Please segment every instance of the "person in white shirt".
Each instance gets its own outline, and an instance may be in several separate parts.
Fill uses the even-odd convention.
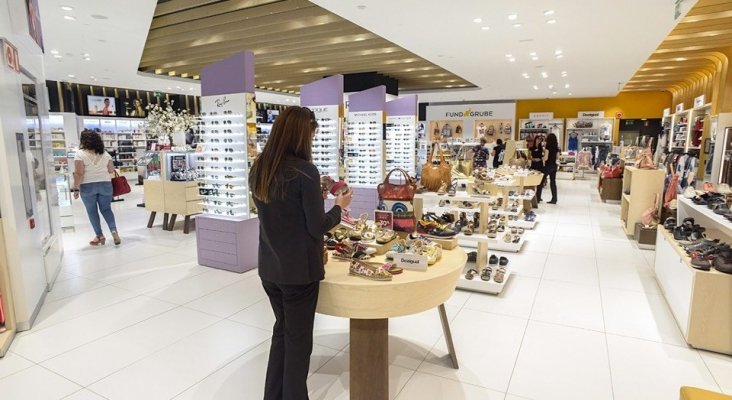
[[[80,194],[95,233],[95,238],[88,243],[93,246],[105,245],[106,239],[103,234],[99,215],[100,211],[112,234],[115,246],[122,243],[118,233],[114,214],[111,208],[111,204],[113,196],[113,189],[110,174],[114,174],[114,168],[112,158],[104,149],[104,145],[99,134],[89,130],[83,130],[80,137],[80,150],[76,153],[74,179],[74,198],[78,199]]]

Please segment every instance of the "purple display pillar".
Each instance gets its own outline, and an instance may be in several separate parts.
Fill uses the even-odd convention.
[[[343,75],[338,74],[301,86],[300,104],[305,107],[324,106],[341,105],[343,102],[343,97],[344,79]]]
[[[349,112],[384,111],[386,104],[386,87],[382,85],[356,93],[349,95]]]
[[[218,62],[205,67],[201,71],[201,96],[208,96],[239,93],[254,93],[255,89],[254,72],[254,53],[250,51],[244,51]]]
[[[418,116],[418,102],[417,95],[408,95],[403,97],[387,102],[385,107],[386,115],[389,116]]]

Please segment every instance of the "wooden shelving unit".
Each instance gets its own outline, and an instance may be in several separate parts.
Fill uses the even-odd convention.
[[[662,195],[665,172],[660,169],[647,170],[634,167],[626,166],[623,178],[623,192],[621,200],[621,218],[626,234],[630,236],[634,235],[635,224],[640,221],[642,213],[651,205],[656,194]],[[660,207],[660,195],[659,202],[655,206]]]

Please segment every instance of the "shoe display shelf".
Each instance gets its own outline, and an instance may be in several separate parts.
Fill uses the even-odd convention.
[[[528,229],[530,230],[535,228],[538,221],[538,214],[534,219],[533,221],[528,221],[524,219],[513,220],[509,220],[508,223],[508,227],[515,228],[519,228]]]
[[[643,212],[651,206],[655,198],[656,194],[662,195],[665,176],[665,171],[660,169],[639,169],[635,167],[628,166],[624,169],[623,184],[623,192],[621,200],[621,211],[620,215],[626,235],[633,236],[635,229],[635,224],[640,221]],[[660,197],[657,206],[660,208]]]
[[[715,270],[703,271],[692,267],[690,258],[673,237],[673,233],[660,226],[657,230],[656,249],[654,267],[657,281],[680,329],[687,343],[695,348],[732,355],[732,274],[726,274]],[[706,235],[710,238],[716,238],[732,244],[732,238],[729,234],[728,222],[709,223],[700,212],[690,216],[699,217],[702,224],[707,227]]]
[[[492,208],[491,207],[488,211],[490,215],[497,215],[514,216],[518,216],[522,213],[523,209],[523,205],[519,204],[517,208],[516,206],[516,211],[512,211],[511,209],[502,209],[500,208],[496,210]],[[504,202],[505,204],[505,199]]]
[[[677,221],[683,221],[685,218],[690,217],[694,218],[696,223],[706,227],[713,227],[718,230],[723,232],[727,237],[732,237],[732,222],[728,221],[724,216],[716,214],[705,205],[695,205],[692,200],[680,195],[677,198]]]
[[[471,235],[460,233],[455,236],[460,247],[467,248],[474,248],[477,252],[475,267],[479,271],[488,264],[488,250],[518,252],[524,243],[524,238],[517,244],[501,242],[495,239],[488,238],[485,233],[485,228],[488,223],[489,203],[494,202],[497,197],[493,196],[480,197],[471,195],[465,192],[458,191],[455,196],[441,195],[432,192],[428,192],[416,194],[413,202],[416,218],[420,219],[424,211],[441,212],[451,212],[455,214],[462,212],[471,213],[480,212],[479,226],[478,231]],[[508,268],[503,283],[496,283],[491,277],[491,281],[482,281],[478,275],[472,281],[465,279],[464,274],[470,269],[466,267],[458,284],[457,288],[491,294],[500,294],[511,274]],[[440,200],[448,200],[452,202],[468,201],[478,206],[471,209],[462,208],[454,204],[446,205],[441,207],[436,205]]]

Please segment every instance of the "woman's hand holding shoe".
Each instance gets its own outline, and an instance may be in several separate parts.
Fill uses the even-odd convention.
[[[342,209],[346,209],[350,204],[352,200],[352,190],[349,189],[348,191],[344,193],[337,196],[335,200],[335,205],[337,205]]]

